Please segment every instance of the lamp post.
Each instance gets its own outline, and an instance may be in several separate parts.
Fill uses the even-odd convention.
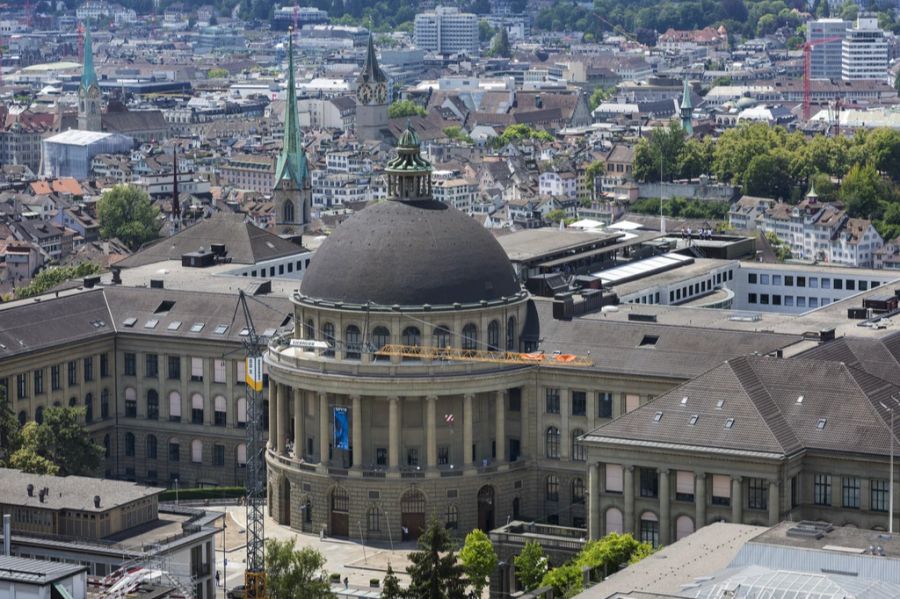
[[[226,543],[227,515],[228,514],[227,509],[223,514],[223,527],[222,531],[223,539],[223,546],[222,550],[223,562],[223,574],[222,579],[223,597],[227,598],[227,566]]]
[[[179,501],[179,479],[176,477],[174,480],[175,485],[175,489],[176,505],[178,505]]]

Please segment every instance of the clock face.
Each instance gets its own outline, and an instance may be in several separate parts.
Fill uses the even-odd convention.
[[[378,104],[385,104],[387,100],[387,91],[386,87],[384,83],[378,83],[375,89],[375,99]]]
[[[371,87],[365,83],[359,86],[357,93],[359,100],[364,104],[369,104],[371,101],[373,92]]]
[[[87,91],[87,97],[91,98],[95,98],[99,97],[100,93],[100,92],[99,88],[95,86],[91,86]]]

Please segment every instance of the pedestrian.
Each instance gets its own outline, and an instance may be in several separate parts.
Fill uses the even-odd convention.
[[[220,571],[217,570],[215,575],[216,587],[220,587],[221,585],[221,575]]]
[[[404,525],[401,527],[402,533],[402,541],[405,542],[408,540],[409,532],[408,528]]]
[[[349,578],[346,576],[345,576],[343,581],[344,583],[345,589],[348,589],[349,587]]]

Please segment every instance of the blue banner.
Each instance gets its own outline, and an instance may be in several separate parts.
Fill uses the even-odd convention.
[[[333,407],[333,447],[337,449],[349,450],[349,423],[348,408],[344,407]]]

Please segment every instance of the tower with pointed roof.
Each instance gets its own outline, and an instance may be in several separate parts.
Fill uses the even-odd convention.
[[[282,150],[277,160],[273,193],[273,200],[278,211],[276,220],[278,224],[304,226],[310,222],[311,202],[311,190],[309,168],[299,127],[293,55],[293,31],[291,27],[289,35],[288,85],[286,97],[284,119],[284,134]]]
[[[683,95],[680,107],[681,123],[684,130],[689,137],[693,134],[692,123],[692,114],[693,110],[690,84],[686,78],[683,83]]]
[[[357,79],[357,87],[356,132],[359,139],[365,141],[375,141],[383,139],[388,126],[388,79],[379,66],[371,34],[368,41],[367,54],[362,70]]]
[[[83,69],[78,94],[78,130],[101,131],[101,107],[102,97],[93,63],[92,41],[90,31],[85,31],[83,51],[84,55],[83,62]]]

